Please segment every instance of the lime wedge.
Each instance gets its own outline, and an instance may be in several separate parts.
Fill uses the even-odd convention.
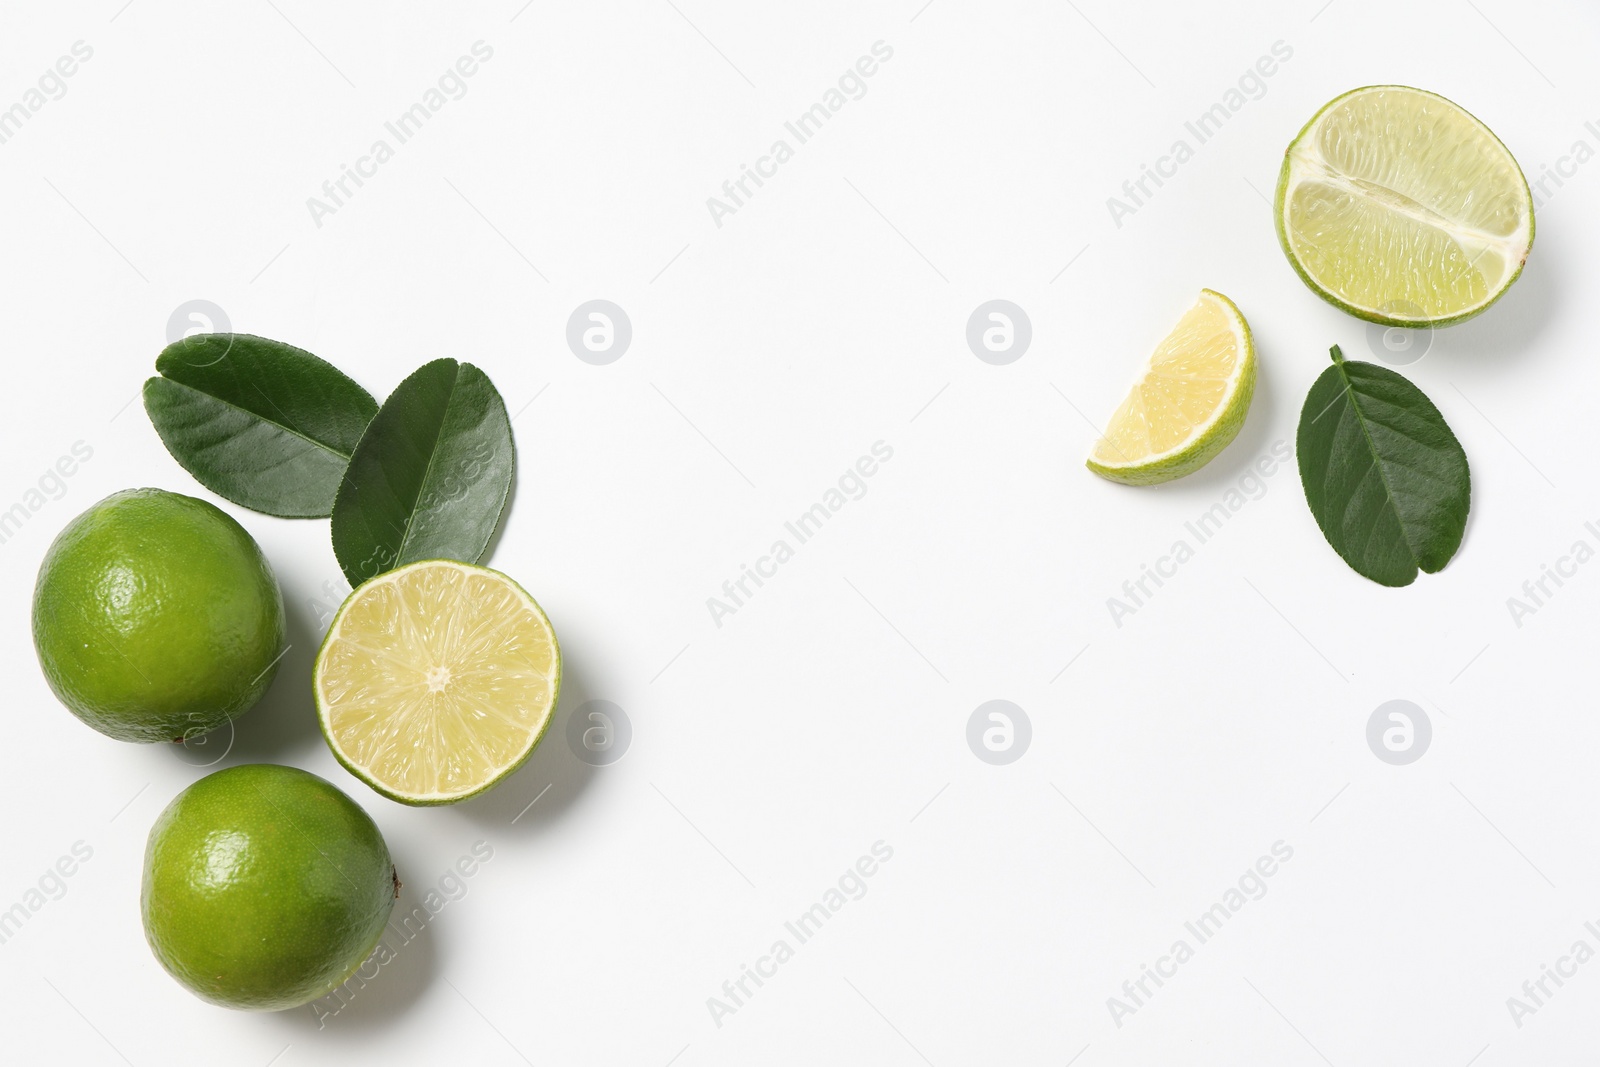
[[[506,778],[526,760],[550,723],[559,693],[562,666],[556,636],[540,606],[510,578],[494,570],[453,561],[435,560],[409,564],[364,583],[349,596],[336,614],[314,664],[313,683],[321,730],[338,761],[384,796],[411,805],[448,804],[478,794]]]
[[[1334,99],[1313,117],[1287,149],[1277,188],[1275,208],[1278,237],[1293,267],[1315,293],[1354,316],[1386,325],[1409,327],[1447,325],[1479,313],[1501,296],[1519,276],[1534,239],[1533,202],[1526,180],[1511,153],[1483,123],[1448,99],[1422,90],[1393,85],[1359,88]]]
[[[1256,374],[1255,352],[1247,322],[1233,302],[1221,294],[1204,288],[1198,299],[1155,350],[1140,381],[1135,384],[1109,422],[1086,463],[1089,469],[1102,477],[1127,484],[1141,485],[1167,481],[1189,474],[1205,465],[1239,434],[1252,398]]]

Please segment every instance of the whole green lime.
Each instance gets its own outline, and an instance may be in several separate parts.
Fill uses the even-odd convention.
[[[141,907],[146,938],[157,958],[172,975],[202,999],[236,1009],[270,1011],[297,1007],[327,994],[348,980],[378,944],[400,886],[386,845],[372,818],[335,786],[307,771],[256,763],[211,773],[178,795],[159,816],[149,835],[144,862]]]
[[[32,609],[34,643],[45,677],[58,698],[86,724],[116,739],[143,742],[182,740],[215,728],[253,707],[271,683],[285,638],[284,604],[276,580],[259,547],[239,523],[211,503],[159,489],[133,489],[107,497],[71,521],[49,548],[38,573]]]

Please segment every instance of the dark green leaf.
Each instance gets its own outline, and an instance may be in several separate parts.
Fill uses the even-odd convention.
[[[1421,391],[1396,372],[1372,364],[1345,361],[1337,345],[1331,350],[1334,362],[1313,384],[1301,413],[1297,437],[1298,465],[1308,504],[1330,545],[1357,573],[1386,586],[1410,585],[1419,569],[1430,574],[1441,570],[1455,554],[1463,538],[1470,502],[1470,476],[1465,453],[1438,410]]]
[[[483,557],[508,499],[514,468],[514,445],[504,403],[490,380],[477,367],[446,358],[427,363],[402,382],[385,402],[355,449],[332,509],[333,549],[352,586],[400,565],[426,559],[445,558],[474,563]]]
[[[379,406],[363,388],[331,365],[304,350],[253,335],[196,334],[166,347],[155,362],[160,377],[149,378],[142,392],[147,413],[171,455],[205,487],[240,506],[283,517],[316,517],[329,515],[342,475],[358,440]]]

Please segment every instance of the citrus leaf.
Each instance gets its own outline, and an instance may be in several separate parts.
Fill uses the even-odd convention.
[[[168,451],[200,483],[231,502],[256,511],[284,517],[327,517],[349,458],[378,405],[364,389],[333,366],[306,351],[276,341],[245,334],[196,334],[166,347],[156,359],[157,376],[146,381],[143,391],[144,407]]]
[[[1336,345],[1331,351],[1334,364],[1315,381],[1302,408],[1297,435],[1298,464],[1307,502],[1329,544],[1355,571],[1384,586],[1408,586],[1419,572],[1435,573],[1446,565],[1461,545],[1470,504],[1470,476],[1466,455],[1439,411],[1422,392],[1398,373],[1372,364],[1346,361]]]
[[[335,499],[331,522],[334,551],[351,586],[406,563],[441,558],[476,563],[483,557],[508,500],[514,469],[514,444],[504,402],[487,376],[475,366],[446,358],[425,364],[399,385],[381,407],[357,445]]]

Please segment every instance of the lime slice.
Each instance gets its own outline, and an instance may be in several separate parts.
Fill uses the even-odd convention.
[[[1086,463],[1090,470],[1106,479],[1136,485],[1164,482],[1192,473],[1214,458],[1240,431],[1252,398],[1256,375],[1255,352],[1247,322],[1231,300],[1219,293],[1203,288],[1198,299],[1155,350],[1143,376],[1116,411]]]
[[[315,661],[313,684],[321,729],[336,758],[352,773],[389,798],[414,805],[451,803],[479,793],[502,781],[525,761],[550,723],[561,683],[560,652],[551,624],[535,600],[500,571],[452,561],[434,560],[409,564],[364,583],[348,597],[337,613]]]
[[[1371,86],[1347,92],[1323,107],[1288,147],[1278,182],[1275,209],[1279,239],[1291,263],[1311,290],[1348,313],[1386,326],[1444,326],[1479,313],[1501,296],[1519,276],[1534,239],[1533,203],[1526,180],[1511,153],[1486,126],[1456,104],[1435,94],[1403,86]]]

